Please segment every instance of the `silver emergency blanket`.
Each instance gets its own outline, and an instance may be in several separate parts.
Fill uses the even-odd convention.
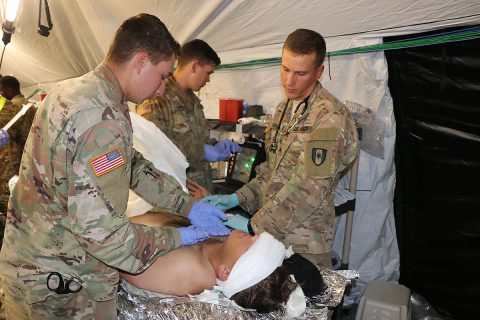
[[[241,310],[229,303],[228,299],[222,300],[217,304],[208,303],[199,301],[196,296],[188,297],[175,297],[162,295],[139,289],[124,281],[121,281],[117,297],[118,319],[124,320],[149,319],[167,320],[188,319],[195,320],[212,319],[221,320],[240,319],[244,320],[257,319],[264,320],[285,319],[286,317],[282,312],[273,312],[266,314],[260,314],[253,311],[249,311]],[[318,319],[327,319],[328,307],[333,308],[337,306],[342,299],[345,289],[351,282],[351,280],[358,278],[358,272],[349,270],[345,271],[334,271],[327,269],[321,270],[323,279],[328,288],[323,295],[316,296],[312,298],[307,298],[307,307],[305,312],[301,316],[296,318],[301,320]]]

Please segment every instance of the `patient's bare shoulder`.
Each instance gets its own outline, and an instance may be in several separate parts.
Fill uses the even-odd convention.
[[[185,247],[196,253],[194,254],[189,254],[184,251],[185,255],[178,260],[182,262],[178,264],[178,273],[182,275],[183,283],[185,286],[185,292],[189,294],[197,294],[202,292],[206,289],[212,289],[216,282],[216,276],[212,266],[208,260],[204,258],[198,250],[198,247]]]
[[[188,246],[186,247],[181,247],[163,256],[158,257],[152,265],[140,274],[136,275],[121,273],[121,277],[131,283],[140,288],[159,293],[180,296],[201,293],[203,290],[212,288],[216,280],[215,273],[208,260],[202,256],[198,246]]]

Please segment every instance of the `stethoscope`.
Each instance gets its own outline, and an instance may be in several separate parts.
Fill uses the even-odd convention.
[[[294,129],[298,122],[304,119],[307,115],[305,113],[308,108],[308,102],[310,95],[301,102],[296,106],[293,118],[291,119],[289,125],[288,123],[288,128],[285,132],[281,132],[282,122],[291,99],[288,99],[283,109],[281,117],[276,129],[272,144],[271,143],[270,150],[272,152],[276,152],[278,145],[277,143],[278,135],[285,136],[289,134]],[[299,114],[298,112],[301,106],[302,110]]]

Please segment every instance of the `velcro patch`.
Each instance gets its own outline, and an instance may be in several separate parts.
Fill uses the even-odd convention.
[[[138,105],[136,109],[137,114],[139,114],[141,116],[151,113],[153,110],[152,104],[150,103],[146,103],[144,104]]]
[[[304,152],[305,162],[305,169],[308,176],[319,178],[327,178],[335,176],[337,165],[336,153],[337,145],[337,141],[339,137],[339,129],[336,127],[329,127],[327,128],[318,128],[308,136],[308,140],[306,140]]]
[[[100,155],[93,158],[89,161],[94,172],[97,177],[109,172],[125,164],[125,159],[121,154],[118,148],[114,148]]]

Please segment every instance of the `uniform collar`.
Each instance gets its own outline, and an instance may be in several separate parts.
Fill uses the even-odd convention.
[[[175,95],[179,96],[182,100],[190,101],[192,104],[200,103],[200,99],[195,94],[192,90],[188,89],[189,90],[185,90],[182,88],[180,86],[172,75],[166,79],[166,86],[167,86],[173,90],[174,90]]]
[[[94,74],[99,77],[111,84],[114,94],[116,105],[120,106],[119,107],[121,112],[128,115],[128,107],[126,97],[120,84],[114,73],[111,71],[105,63],[102,63],[93,70]]]

